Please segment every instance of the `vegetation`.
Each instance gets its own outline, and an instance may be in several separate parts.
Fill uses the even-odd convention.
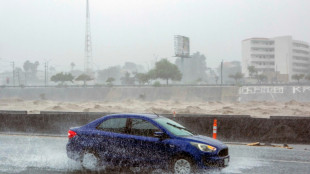
[[[248,67],[249,75],[251,78],[256,77],[258,77],[257,73],[258,73],[257,69],[253,66],[250,66]]]
[[[113,84],[114,83],[119,83],[120,78],[121,80],[122,74],[122,70],[120,66],[111,66],[111,67],[101,70],[98,71],[98,76],[96,80],[104,83],[105,82],[110,78],[114,78]]]
[[[238,83],[240,79],[242,79],[244,75],[240,72],[238,72],[234,74],[230,74],[229,77],[235,80],[235,84],[237,84]]]
[[[106,81],[107,85],[109,86],[113,86],[113,82],[116,80],[112,77],[109,77]]]
[[[159,81],[155,81],[153,84],[154,87],[160,87],[161,85]]]
[[[137,73],[135,74],[135,78],[141,86],[141,84],[147,84],[145,83],[149,84],[149,82],[151,78],[150,79],[151,75],[148,73]]]
[[[299,85],[299,81],[304,78],[305,75],[303,74],[294,74],[293,76],[292,74],[292,79],[296,80],[298,83]]]
[[[167,59],[163,59],[159,61],[156,64],[154,69],[150,70],[149,75],[154,79],[160,78],[161,79],[166,80],[166,84],[168,85],[169,79],[172,80],[176,81],[180,81],[182,79],[182,75],[178,68],[175,64],[170,63]]]
[[[51,78],[51,81],[56,82],[61,82],[61,85],[65,84],[63,83],[68,81],[73,82],[74,77],[73,77],[71,73],[66,73],[60,72],[62,73],[59,73],[55,75],[54,74]]]
[[[87,81],[89,81],[93,80],[93,78],[86,74],[82,74],[80,75],[74,80],[79,81],[83,81],[83,85],[85,86]]]

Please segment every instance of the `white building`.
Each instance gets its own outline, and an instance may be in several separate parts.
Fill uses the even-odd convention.
[[[281,36],[283,37],[267,38],[253,38],[247,39],[242,41],[242,73],[246,76],[244,77],[249,77],[248,67],[253,66],[257,69],[259,74],[261,73],[268,74],[275,74],[277,73],[281,75],[286,77],[286,82],[291,80],[292,75],[297,74],[306,74],[310,72],[310,51],[309,44],[305,42],[301,41],[293,40],[291,36]]]

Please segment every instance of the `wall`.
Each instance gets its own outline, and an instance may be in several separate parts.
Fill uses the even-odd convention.
[[[289,101],[294,100],[301,102],[310,102],[310,86],[244,86],[239,88],[239,91],[240,101],[244,102],[249,101],[274,101],[285,102]]]
[[[197,115],[190,115],[184,114],[182,115],[177,115],[177,117],[173,119],[200,134],[203,134],[211,137],[214,117],[218,119],[218,139],[224,141],[239,142],[251,142],[255,141],[277,143],[310,143],[310,117],[271,117],[270,119],[252,118],[247,115],[207,115],[203,114]],[[108,113],[58,112],[43,112],[40,114],[30,114],[12,113],[14,114],[0,112],[0,132],[13,133],[39,134],[60,135],[66,135],[69,128],[83,125],[95,119],[108,114]],[[172,117],[172,115],[164,115],[167,117]]]
[[[0,98],[6,98],[17,97],[23,99],[31,100],[35,100],[40,99],[40,95],[44,94],[46,99],[50,100],[65,101],[87,101],[91,100],[104,101],[117,101],[129,99],[139,99],[140,95],[145,95],[145,100],[149,101],[158,100],[176,100],[199,101],[219,101],[223,100],[230,101],[237,101],[238,89],[237,87],[219,87],[197,86],[182,86],[160,87],[140,87],[116,87],[108,88],[110,87],[90,88],[92,87],[86,88],[36,88],[0,88]],[[224,92],[222,95],[222,90]]]

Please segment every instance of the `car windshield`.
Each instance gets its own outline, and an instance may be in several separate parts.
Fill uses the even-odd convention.
[[[153,120],[155,121],[162,126],[171,133],[176,136],[191,136],[195,134],[196,133],[194,133],[178,123],[174,121],[167,118],[161,117],[162,118],[157,118]]]

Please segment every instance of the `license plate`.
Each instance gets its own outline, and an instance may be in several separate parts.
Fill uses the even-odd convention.
[[[227,166],[229,161],[229,158],[225,158],[224,161],[224,165]]]

